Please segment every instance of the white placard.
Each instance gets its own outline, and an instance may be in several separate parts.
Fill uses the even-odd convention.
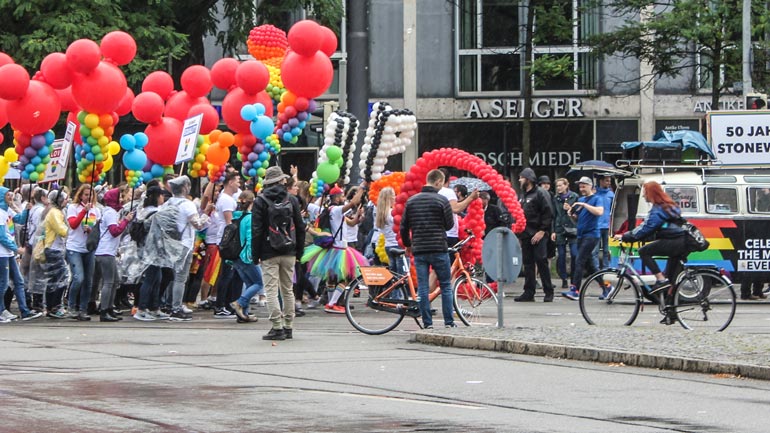
[[[197,139],[200,129],[201,124],[203,117],[202,113],[193,117],[186,119],[183,126],[183,130],[176,157],[175,164],[176,165],[186,161],[192,160],[194,156],[197,144]]]
[[[726,165],[747,165],[770,164],[770,111],[752,111],[710,112],[707,116],[709,141],[717,159]]]
[[[49,162],[47,165],[43,182],[49,182],[66,179],[66,173],[75,132],[78,126],[73,122],[68,122],[66,131],[63,139],[54,140]]]

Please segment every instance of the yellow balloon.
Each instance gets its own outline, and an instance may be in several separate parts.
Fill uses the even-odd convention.
[[[117,155],[120,151],[121,148],[118,142],[114,141],[111,141],[108,146],[108,150],[110,155]]]
[[[91,114],[86,115],[84,123],[86,127],[92,130],[100,125],[99,124],[99,116],[96,114],[91,113]]]
[[[105,172],[109,171],[112,167],[114,162],[112,157],[111,155],[106,159],[104,160],[103,165],[103,172]]]
[[[3,155],[6,161],[11,163],[19,161],[18,160],[18,155],[15,150],[14,148],[8,148],[4,153]]]
[[[99,128],[98,126],[92,129],[91,130],[91,136],[97,139],[97,140],[104,136],[105,135],[104,131],[100,126]]]
[[[109,145],[110,139],[110,138],[106,136],[102,136],[97,140],[97,144],[102,148],[104,148]]]
[[[210,138],[208,134],[204,135],[203,134],[204,142],[205,144],[209,144],[211,143]]]
[[[10,166],[8,162],[6,161],[4,157],[0,157],[0,177],[5,177],[9,170]]]

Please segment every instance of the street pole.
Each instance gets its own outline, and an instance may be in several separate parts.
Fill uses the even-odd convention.
[[[750,65],[751,41],[751,0],[743,0],[742,9],[742,88],[743,104],[745,104],[749,94],[753,92]],[[744,107],[744,109],[748,109],[750,107]]]
[[[346,36],[348,52],[347,64],[348,104],[351,113],[357,117],[361,126],[356,145],[357,149],[362,149],[366,126],[368,122],[369,78],[369,70],[368,59],[369,55],[368,42],[367,18],[369,6],[369,2],[365,0],[347,0],[348,31]],[[355,152],[350,177],[352,183],[357,183],[359,176],[359,171],[360,152]]]
[[[404,108],[411,110],[417,115],[417,44],[416,39],[417,11],[416,0],[403,0],[403,94]],[[403,167],[410,167],[416,162],[418,155],[418,135],[415,135],[411,146],[407,148],[402,157]]]

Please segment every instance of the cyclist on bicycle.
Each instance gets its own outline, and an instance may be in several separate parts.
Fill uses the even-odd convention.
[[[672,304],[671,293],[671,282],[679,272],[679,262],[688,255],[683,229],[677,224],[681,217],[681,210],[656,181],[650,181],[643,184],[642,193],[645,200],[653,205],[643,223],[632,231],[628,231],[621,235],[614,235],[615,239],[625,242],[636,242],[654,238],[655,240],[639,248],[638,252],[644,266],[654,273],[656,281],[651,292],[655,293],[661,290],[666,290],[665,302],[667,307]],[[664,256],[668,257],[665,276],[652,256]],[[668,316],[662,323],[672,322]]]

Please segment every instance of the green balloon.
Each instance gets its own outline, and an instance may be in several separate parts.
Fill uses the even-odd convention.
[[[340,174],[340,169],[334,164],[328,162],[324,162],[317,167],[317,172],[318,178],[323,181],[327,184],[333,184],[339,178]]]
[[[343,152],[341,148],[337,146],[329,146],[326,150],[326,154],[330,162],[334,162],[339,159],[341,158]]]
[[[342,168],[344,162],[342,158],[340,158],[333,161],[333,162],[338,168]]]

